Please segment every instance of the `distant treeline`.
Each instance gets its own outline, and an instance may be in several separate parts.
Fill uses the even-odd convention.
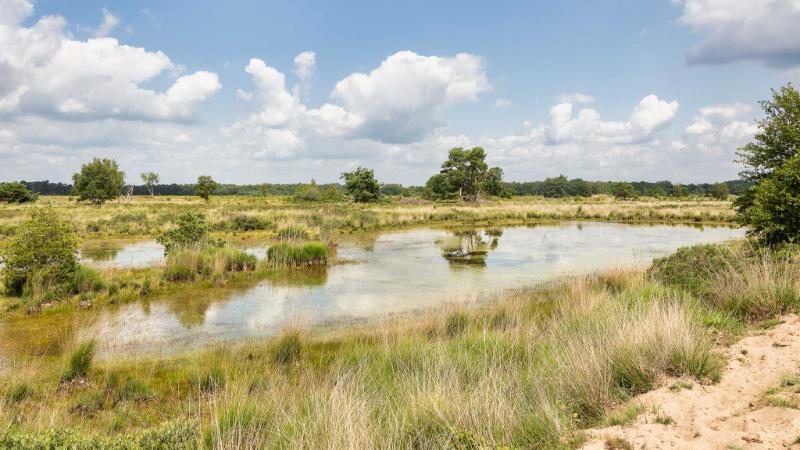
[[[519,182],[505,182],[504,184],[513,195],[554,197],[589,196],[596,194],[609,194],[615,182],[609,181],[587,181],[580,179],[571,179],[561,176],[547,179],[543,181]],[[707,183],[677,184],[668,181],[650,182],[630,182],[639,195],[656,197],[693,195],[703,196],[708,194],[713,184]],[[293,195],[302,182],[292,184],[221,184],[214,195]],[[56,183],[46,181],[21,181],[28,189],[41,195],[71,195],[72,184]],[[157,184],[154,189],[155,195],[170,196],[184,196],[195,195],[195,184],[173,184]],[[381,190],[384,195],[403,196],[423,196],[426,188],[420,186],[403,186],[399,184],[383,184]],[[741,180],[724,181],[732,195],[740,195],[751,183]],[[133,195],[149,195],[148,189],[143,185],[134,185]],[[318,185],[321,189],[332,187],[344,192],[344,186],[336,183]]]

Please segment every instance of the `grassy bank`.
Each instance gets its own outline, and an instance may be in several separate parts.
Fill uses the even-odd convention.
[[[102,361],[86,364],[86,346],[79,355],[48,358],[22,357],[11,361],[3,376],[0,420],[9,433],[0,437],[0,446],[23,439],[101,439],[85,446],[127,445],[145,447],[143,439],[161,438],[188,445],[224,448],[389,448],[572,447],[582,440],[581,428],[616,420],[609,412],[617,404],[656,385],[662,375],[687,375],[704,384],[718,380],[723,362],[714,346],[731,341],[759,322],[800,305],[800,263],[793,252],[767,253],[743,245],[730,248],[697,247],[656,263],[649,272],[618,270],[503,294],[490,304],[470,309],[454,307],[341,329],[315,330],[289,329],[277,337],[168,358]],[[56,437],[51,429],[74,430]],[[86,373],[65,381],[64,373]]]
[[[526,197],[472,204],[418,202],[408,203],[397,199],[379,204],[327,203],[297,203],[283,197],[215,197],[209,205],[196,197],[137,197],[117,203],[111,202],[101,207],[73,202],[69,197],[43,197],[35,204],[4,206],[0,214],[0,240],[14,233],[18,225],[26,216],[28,209],[51,204],[59,213],[75,221],[79,234],[83,237],[107,237],[156,236],[171,227],[179,215],[188,211],[202,211],[215,232],[221,234],[247,234],[278,238],[288,230],[297,230],[308,238],[325,240],[332,234],[403,227],[422,224],[445,223],[452,225],[471,225],[529,223],[575,219],[626,222],[663,222],[732,223],[733,212],[728,201],[715,201],[704,198],[689,198],[669,201],[646,198],[633,201],[618,201],[603,195],[587,199],[549,199]]]

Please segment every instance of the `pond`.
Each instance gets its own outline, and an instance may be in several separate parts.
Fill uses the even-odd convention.
[[[104,311],[80,330],[81,337],[97,339],[99,357],[161,353],[176,353],[218,342],[231,341],[273,334],[290,324],[303,326],[376,317],[455,302],[479,302],[502,290],[528,286],[566,274],[580,274],[613,267],[645,264],[653,258],[671,253],[680,246],[723,241],[743,237],[743,231],[724,227],[695,227],[683,225],[638,226],[621,224],[580,222],[520,227],[489,228],[458,231],[432,228],[370,234],[343,240],[330,267],[310,270],[293,270],[243,289],[210,289],[201,293],[195,291],[145,303],[135,303]],[[150,244],[139,243],[127,254],[143,254]],[[141,260],[136,257],[125,256],[126,260]],[[123,248],[113,258],[119,259]]]

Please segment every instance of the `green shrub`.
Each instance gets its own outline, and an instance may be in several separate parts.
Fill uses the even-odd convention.
[[[36,202],[38,195],[29,191],[26,186],[18,182],[9,182],[5,183],[0,183],[0,203],[20,203]]]
[[[108,449],[121,450],[195,450],[201,447],[200,436],[196,426],[189,422],[169,422],[154,428],[148,429],[138,432],[110,438],[88,435],[78,431],[59,429],[51,429],[44,431],[21,431],[10,429],[0,432],[0,448],[4,449],[27,450],[48,450],[53,449],[88,450],[104,450]]]
[[[9,294],[19,296],[31,281],[32,276],[36,273],[50,285],[65,285],[78,267],[78,242],[73,225],[69,222],[60,218],[56,212],[49,207],[32,211],[29,219],[22,223],[8,244],[2,251],[1,259],[4,264],[4,284]]]
[[[327,264],[328,247],[325,243],[313,241],[300,244],[288,243],[280,243],[270,246],[267,252],[267,258],[270,263],[277,266],[293,266],[316,265],[322,265]]]
[[[178,250],[190,248],[220,247],[224,245],[224,241],[209,237],[209,227],[203,215],[199,213],[188,212],[179,216],[176,221],[178,227],[163,233],[156,239],[160,244],[164,246],[165,254]]]
[[[270,221],[253,216],[247,215],[239,215],[224,223],[226,229],[233,231],[252,231],[269,229],[272,225]]]
[[[674,254],[654,260],[648,271],[649,276],[665,284],[678,287],[699,296],[707,295],[712,287],[709,281],[713,275],[728,268],[733,259],[733,254],[730,248],[720,245],[709,244],[680,248]]]
[[[78,345],[78,347],[73,351],[68,360],[64,370],[61,376],[61,381],[70,381],[86,376],[91,367],[95,353],[95,345],[94,341],[87,341]]]

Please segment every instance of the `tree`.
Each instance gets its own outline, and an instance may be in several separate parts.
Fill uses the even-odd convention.
[[[45,284],[52,284],[56,285],[65,283],[78,267],[78,242],[73,224],[63,219],[53,210],[49,208],[32,210],[29,218],[19,226],[17,233],[12,237],[0,256],[0,260],[5,264],[3,280],[6,289],[10,295],[21,295],[26,287],[37,277]]]
[[[568,195],[578,197],[592,197],[592,192],[590,184],[586,181],[579,178],[569,180],[567,190]]]
[[[210,196],[218,189],[219,185],[216,181],[213,180],[211,176],[203,175],[198,177],[197,183],[195,189],[196,195],[208,202],[210,201]]]
[[[748,234],[766,244],[771,246],[789,242],[800,242],[800,93],[790,84],[777,91],[772,90],[772,100],[761,101],[761,105],[766,117],[758,121],[760,131],[756,135],[753,141],[740,148],[737,153],[747,168],[739,174],[746,180],[755,183],[734,200],[738,221],[749,228]]]
[[[677,183],[672,186],[672,196],[677,197],[684,197],[688,195],[688,193],[687,189],[684,185]]]
[[[631,199],[636,198],[638,194],[634,187],[631,183],[625,182],[619,182],[613,184],[611,188],[611,193],[615,198],[620,199]]]
[[[322,200],[322,193],[314,179],[312,179],[309,185],[305,185],[305,184],[298,186],[295,190],[293,194],[293,200],[298,201],[312,201],[314,202]]]
[[[726,183],[716,183],[712,185],[709,191],[709,195],[714,198],[718,200],[727,200],[729,193],[729,189]]]
[[[487,172],[482,185],[482,190],[485,194],[498,197],[509,198],[512,196],[512,192],[505,186],[502,180],[503,176],[503,170],[499,167],[491,167]]]
[[[348,192],[353,198],[354,201],[359,203],[374,202],[380,200],[381,196],[380,189],[380,185],[374,176],[374,171],[363,167],[359,167],[351,172],[346,172],[341,174],[341,178],[345,180],[345,185]]]
[[[125,176],[124,172],[120,171],[116,161],[108,159],[102,159],[94,158],[91,162],[82,166],[81,171],[73,175],[73,193],[78,196],[78,201],[88,201],[94,204],[100,204],[118,197],[123,189]]]
[[[567,196],[568,179],[563,174],[557,177],[545,178],[542,190],[543,196],[549,198],[562,198]]]
[[[5,183],[0,183],[0,203],[20,203],[36,202],[38,195],[28,190],[26,186],[18,182],[9,182]]]
[[[160,177],[156,172],[149,172],[141,173],[140,177],[149,191],[151,197],[154,196],[154,186],[160,182]]]
[[[426,184],[426,194],[432,198],[439,199],[459,198],[465,201],[475,201],[483,194],[484,182],[489,172],[489,168],[485,161],[486,155],[485,150],[480,147],[465,149],[459,147],[449,150],[448,158],[443,164],[439,174],[432,176]]]

